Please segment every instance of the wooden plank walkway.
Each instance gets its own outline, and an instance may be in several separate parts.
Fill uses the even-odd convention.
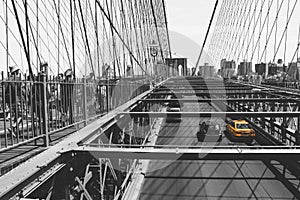
[[[43,146],[43,142],[41,138],[35,142],[32,142],[25,145],[19,146],[15,148],[0,153],[0,176],[1,176],[13,169],[22,163],[26,161],[36,155],[42,152],[47,148]],[[75,126],[50,135],[50,146],[52,146],[56,144],[60,141],[62,140],[68,135],[78,130]]]

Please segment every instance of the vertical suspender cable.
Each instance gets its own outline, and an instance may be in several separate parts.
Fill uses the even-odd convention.
[[[266,43],[266,47],[264,48],[263,55],[264,53],[265,52],[267,48],[267,44],[268,44],[272,34],[274,28],[278,19],[278,16],[281,10],[284,0],[282,0],[280,4],[279,8],[276,14],[276,16],[271,28],[271,31],[267,38]],[[261,61],[263,58],[263,57],[262,55],[259,61],[260,63]],[[276,49],[275,50],[276,52]],[[275,52],[274,53],[275,55]]]
[[[269,21],[268,18],[269,16],[270,10],[272,6],[273,2],[273,0],[272,1],[272,3],[268,3],[267,13],[264,19],[262,26],[263,27],[265,27],[266,22]],[[251,61],[254,56],[254,54],[259,42],[264,29],[265,28],[263,28],[259,31],[259,35],[255,45],[254,51],[252,52],[252,56]],[[268,31],[268,26],[269,22],[267,24],[267,33]],[[264,51],[262,54],[262,58],[265,53]],[[266,37],[266,41],[268,37],[268,33]],[[258,61],[256,62],[260,62],[260,61],[258,57]],[[268,43],[269,42],[266,42],[266,47]],[[260,56],[258,55],[259,58]]]
[[[255,25],[254,23],[253,31],[251,36],[252,44],[251,60],[250,58],[251,62],[252,61],[257,47],[260,42],[261,32],[262,34],[261,25],[260,26],[260,27],[258,39],[255,44],[254,46],[254,44],[255,30],[258,24],[259,18],[259,16],[256,21],[255,19]],[[247,54],[249,51],[251,41],[250,41],[247,46],[246,51]],[[262,9],[261,7],[259,14],[260,17],[262,14]],[[262,5],[262,8],[263,6],[265,2],[265,0]],[[265,20],[264,23],[265,25]]]
[[[265,48],[266,46],[265,55],[265,62],[267,65],[267,49],[268,41],[269,27],[269,21],[270,15],[269,17],[269,12],[268,10],[267,17],[267,24],[266,37],[266,41]],[[268,0],[268,6],[270,9],[270,4],[271,4],[270,0]],[[260,58],[257,59],[260,61]],[[273,2],[273,0],[272,0],[272,4]]]
[[[210,30],[212,22],[213,22],[214,16],[217,8],[218,2],[218,0],[216,0],[212,16],[211,17],[209,25],[204,41],[202,46],[201,49],[196,65],[196,70],[195,69],[192,75],[193,76],[194,76],[197,69],[200,66],[198,66],[202,55],[205,44]]]
[[[296,51],[295,51],[290,63],[290,65],[288,67],[287,72],[283,79],[283,83],[285,81],[288,75],[288,71],[289,72],[292,65],[293,60],[294,61],[296,54],[297,56],[296,60],[298,60],[300,43],[300,24],[299,24],[298,39],[298,41]]]
[[[26,34],[27,46],[27,50],[28,56],[30,59],[30,53],[29,38],[29,25],[28,10],[28,4],[27,0],[25,0],[24,5],[25,9],[26,29]]]
[[[275,28],[275,32],[274,37],[275,35],[274,42],[274,53],[275,55],[277,44],[277,39],[278,25],[278,18],[276,18],[275,21],[276,21]],[[278,14],[279,4],[279,0],[277,0],[277,12]]]
[[[297,46],[298,44],[297,55],[297,62],[299,58],[299,52],[300,38],[300,24],[299,26],[298,38],[298,42]]]
[[[287,36],[288,32],[288,28],[287,28],[285,36],[285,40],[284,55],[284,63],[286,63],[286,57],[287,43],[287,38],[288,40]],[[288,0],[287,11],[287,22],[288,24],[289,16],[289,12],[290,0]]]
[[[126,38],[125,37],[126,34],[127,39],[128,41],[128,35],[126,23],[125,24],[126,20],[125,10],[124,8],[123,1],[121,0],[119,1],[120,5],[121,14],[122,31],[122,37]],[[126,60],[125,47],[126,46],[122,45],[123,51],[123,74],[125,78],[126,75]]]
[[[36,13],[37,11],[36,16],[36,50],[37,58],[37,62],[36,66],[38,66],[39,62],[38,57],[39,59],[39,45],[38,47],[39,43],[38,44],[39,40],[39,3],[38,5],[39,0],[36,0]]]
[[[97,5],[95,0],[95,6],[94,4],[95,8],[94,7],[95,11],[95,23],[96,37],[96,41],[97,45],[96,43],[97,47],[96,47],[97,49],[97,60],[98,70],[98,74],[99,78],[101,76],[100,69],[100,56],[99,41],[98,25],[98,18]]]
[[[163,61],[164,59],[163,51],[159,35],[158,26],[156,18],[156,15],[153,4],[153,0],[150,0],[151,9],[153,17],[156,30],[157,37],[160,48],[160,51],[161,55]]]
[[[164,13],[165,25],[167,36],[168,46],[169,50],[169,54],[170,58],[172,58],[172,54],[171,50],[170,41],[169,33],[168,24],[166,12],[165,0],[162,0]]]
[[[59,22],[60,33],[61,31],[62,36],[65,49],[67,54],[68,60],[70,67],[72,67],[72,66],[69,53],[66,42],[66,40],[63,33],[62,25],[61,21],[57,21]],[[55,10],[57,17],[59,17],[59,15],[57,7],[55,0],[53,0],[53,2]]]
[[[277,49],[275,49],[273,61],[274,61],[276,56],[278,52],[284,37],[288,28],[289,23],[296,7],[298,1],[295,1],[295,2],[292,8],[291,13],[289,13],[287,22],[286,23],[285,28],[283,32],[281,37],[280,38],[279,43],[277,47]]]
[[[7,2],[8,0],[5,1],[6,7],[5,12],[6,16],[5,20],[6,20],[5,24],[6,22],[6,61],[7,73],[9,70],[9,56],[8,41],[8,6]]]
[[[259,18],[260,18],[259,21],[260,21],[259,26],[259,33],[261,33],[262,27],[262,14],[263,6],[265,2],[264,0],[262,3],[261,1],[261,8]],[[257,63],[260,56],[260,44],[261,46],[260,40],[260,36],[262,35],[259,35],[258,44],[258,52]]]
[[[57,24],[57,39],[58,37],[57,46],[57,57],[58,55],[57,62],[57,71],[58,75],[60,72],[60,36],[59,21]],[[58,0],[58,14],[57,21],[61,20],[60,19],[60,9],[61,5],[60,0]],[[71,25],[72,23],[72,18],[71,20]],[[71,4],[71,0],[70,0],[70,4]],[[70,8],[71,9],[72,11],[72,8]],[[71,5],[69,6],[71,7]]]
[[[74,16],[73,9],[74,11],[73,6],[73,0],[70,0],[70,10],[71,24],[71,28],[72,50],[72,57],[73,73],[74,71],[73,75],[73,79],[77,78],[76,77],[76,73],[75,60],[75,39],[74,24]]]
[[[22,32],[22,28],[20,22],[18,14],[16,7],[15,2],[14,0],[10,1],[12,2],[13,8],[17,23],[19,31],[21,38],[25,53],[27,59],[26,59],[28,64],[29,72],[31,80],[33,80],[34,79],[32,70],[31,66],[30,59],[27,48],[26,47],[25,40]]]
[[[115,27],[111,20],[109,16],[105,11],[101,4],[100,4],[99,0],[96,0],[99,7],[101,11],[104,15],[106,19],[107,19],[109,23],[112,27],[123,44],[129,52],[129,53],[133,59],[144,72],[148,75],[149,75],[143,68],[139,62],[133,54],[133,53],[129,47],[125,42],[123,38],[122,38],[120,34]]]
[[[87,35],[86,25],[84,20],[83,13],[80,1],[78,1],[79,9],[82,21],[84,32],[84,34],[88,50],[88,55],[90,60],[91,68],[94,75],[95,73],[92,60],[91,55],[91,53],[89,45],[89,41]],[[95,79],[95,76],[94,77]]]
[[[110,25],[111,32],[112,42],[113,50],[112,48],[113,58],[113,65],[114,79],[116,79],[116,61],[115,63],[116,57],[116,51],[115,53],[116,46],[115,41],[114,32],[112,28],[112,25]],[[112,22],[112,24],[114,23],[113,19],[113,15],[110,12],[111,9],[112,11],[112,2],[114,1],[110,1],[110,7],[109,9],[108,1],[106,0],[106,4],[108,15],[110,18]]]

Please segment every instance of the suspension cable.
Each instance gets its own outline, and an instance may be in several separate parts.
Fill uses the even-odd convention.
[[[217,7],[219,1],[217,0],[216,0],[213,12],[210,20],[209,27],[208,27],[206,35],[202,46],[201,49],[198,59],[196,63],[196,68],[193,73],[192,76],[194,76],[198,67],[199,67],[199,63],[202,56],[203,50],[206,43],[207,38],[211,27],[211,25],[213,21]]]
[[[167,40],[168,44],[169,54],[170,58],[172,58],[172,55],[170,41],[169,32],[167,19],[166,12],[165,0],[162,0],[164,13],[165,22],[165,26],[167,35]]]
[[[159,34],[157,21],[155,11],[154,9],[152,0],[150,0],[151,9],[154,22],[155,26],[155,28],[156,32],[159,45],[160,49],[160,53],[161,53],[162,60],[164,60],[163,50],[162,47]]]
[[[121,37],[120,33],[119,33],[109,17],[100,3],[99,0],[96,0],[99,7],[102,12],[108,21],[110,25],[111,25],[113,29],[116,33],[119,38],[123,44],[127,49],[131,55],[134,60],[138,65],[146,74],[147,75],[149,75],[148,72],[146,72],[139,62],[133,54],[129,47],[125,42],[123,38]]]
[[[278,44],[277,49],[275,46],[275,51],[273,59],[273,63],[275,60],[275,58],[278,52],[284,37],[286,32],[288,28],[289,23],[293,14],[298,1],[295,1],[295,2],[292,9],[291,13],[289,15],[288,19],[286,23],[286,25],[280,40],[279,42],[279,46]]]

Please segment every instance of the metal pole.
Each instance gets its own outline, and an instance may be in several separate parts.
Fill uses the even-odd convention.
[[[30,52],[29,37],[29,29],[28,31],[29,27],[29,23],[28,10],[28,5],[27,0],[25,0],[24,4],[25,10],[26,28],[25,26],[26,30],[26,34],[27,46],[27,50],[28,56],[30,59]]]
[[[95,21],[96,37],[96,46],[97,54],[96,58],[97,58],[98,71],[98,75],[99,79],[101,77],[100,68],[100,53],[99,44],[100,46],[99,41],[98,26],[98,19],[97,8],[97,4],[95,0]],[[95,75],[96,77],[96,74]]]
[[[102,158],[99,158],[99,183],[100,197],[101,200],[104,200],[103,189],[102,189],[103,187],[103,183],[102,185],[103,181],[102,168]]]
[[[86,94],[87,96],[86,89],[86,85],[87,87],[86,82],[86,78],[84,78],[83,89],[83,110],[84,122],[84,126],[88,125],[87,124],[87,101]]]
[[[72,0],[70,0],[70,6],[71,22],[71,28],[72,44],[72,58],[73,64],[72,62],[73,68],[73,79],[77,78],[76,77],[76,73],[75,60],[75,39],[74,24],[73,9],[73,5]]]
[[[7,11],[8,13],[8,7],[7,0],[5,1],[6,7],[6,12],[5,10],[6,14],[6,19],[5,17],[6,23],[5,21],[6,27],[6,63],[7,73],[6,75],[8,76],[9,69],[8,65],[9,67],[9,59],[8,44],[8,16]]]
[[[39,39],[38,41],[39,35],[39,3],[38,5],[39,0],[36,0],[36,58],[37,58],[36,62],[36,66],[40,65],[39,64],[39,49],[38,51],[39,47],[38,45],[39,43],[38,44]],[[35,79],[31,80],[34,81],[34,80]]]
[[[43,101],[42,100],[43,108],[43,132],[45,136],[44,140],[44,144],[47,148],[49,145],[49,139],[48,122],[48,108],[47,103],[48,105],[47,96],[47,78],[45,73],[42,73],[42,78],[43,84],[42,82],[43,91],[42,89],[43,97],[42,95]]]

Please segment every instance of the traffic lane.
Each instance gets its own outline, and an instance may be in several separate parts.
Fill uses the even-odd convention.
[[[199,125],[200,121],[207,120],[209,120],[209,118],[183,118],[179,121],[171,120],[166,121],[166,119],[159,133],[158,138],[156,142],[157,145],[184,145],[188,146],[190,145],[192,146],[199,145],[197,139],[196,135],[199,130]],[[193,111],[199,111],[203,110],[208,111],[214,111],[214,109],[207,103],[195,103],[191,104],[183,104],[180,109],[184,112]]]
[[[146,174],[144,183],[140,199],[246,199],[269,198],[280,199],[290,199],[294,196],[293,192],[287,189],[286,181],[283,181],[283,177],[278,177],[278,174],[274,176],[274,168],[271,172],[270,166],[266,166],[264,162],[260,161],[176,161],[151,161],[150,165]],[[199,122],[207,119],[186,118],[179,123],[165,123],[161,130],[156,144],[165,145],[175,144],[178,145],[204,145],[196,141],[196,135]],[[229,140],[224,136],[220,143],[204,143],[210,145],[245,145],[245,143],[236,143]],[[191,105],[189,106],[184,106],[182,110],[194,110],[203,109],[210,110],[209,105]],[[295,182],[299,181],[294,177],[284,177],[288,181]],[[275,166],[276,170],[279,167]]]
[[[293,193],[287,189],[285,183],[267,167],[263,161],[174,161],[170,163],[169,161],[160,161],[160,164],[166,166],[159,169],[155,162],[151,163],[146,174],[142,192],[140,196],[141,200],[156,199],[170,200],[173,199],[292,199],[295,197]],[[289,174],[287,180],[292,182],[298,180]]]

